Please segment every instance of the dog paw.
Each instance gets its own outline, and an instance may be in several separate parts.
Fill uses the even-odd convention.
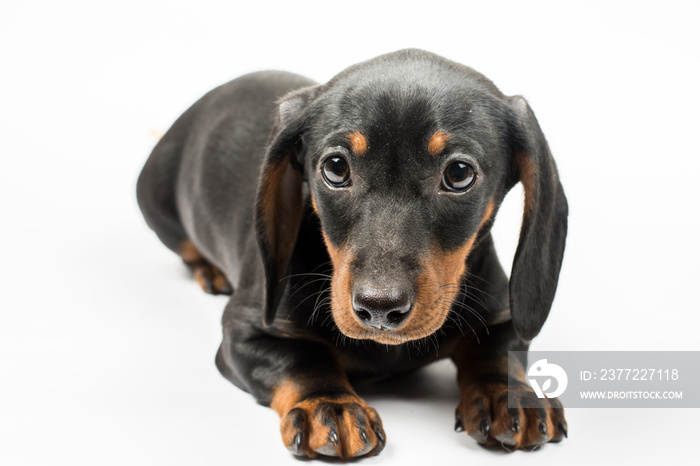
[[[219,294],[231,295],[233,291],[226,278],[219,269],[207,263],[203,262],[193,265],[192,266],[194,279],[199,283],[203,290],[207,293],[216,295]]]
[[[338,457],[344,459],[377,454],[385,447],[386,439],[381,420],[374,409],[367,406],[361,398],[348,394],[339,398],[325,397],[314,397],[303,400],[295,404],[282,419],[281,428],[283,442],[294,455],[314,458],[320,455]]]
[[[233,290],[227,279],[222,272],[203,257],[195,245],[190,240],[185,240],[180,245],[178,252],[185,264],[192,270],[194,279],[198,282],[204,291],[211,294],[232,294]]]
[[[534,450],[548,442],[558,442],[568,435],[566,422],[562,405],[557,398],[539,399],[529,386],[521,382],[511,382],[511,403],[517,406],[509,407],[508,383],[485,377],[467,386],[463,391],[461,401],[456,410],[455,431],[465,431],[478,442],[488,447],[501,447],[509,451],[517,449]]]

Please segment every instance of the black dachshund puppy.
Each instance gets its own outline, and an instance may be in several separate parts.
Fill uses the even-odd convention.
[[[321,86],[299,75],[272,71],[249,74],[211,91],[184,113],[156,146],[138,179],[138,201],[147,222],[166,246],[183,257],[206,292],[232,294],[223,314],[223,340],[215,361],[224,377],[279,413],[283,442],[295,455],[353,457],[378,453],[387,442],[379,415],[354,392],[351,380],[401,374],[450,356],[457,366],[461,399],[456,412],[456,430],[465,430],[481,444],[523,449],[561,440],[568,432],[561,405],[555,398],[538,400],[540,409],[508,408],[508,381],[514,384],[519,399],[537,398],[525,380],[526,362],[509,356],[508,350],[526,350],[543,325],[554,299],[565,243],[568,207],[555,164],[534,114],[523,98],[504,96],[487,78],[467,67],[423,51],[404,50],[352,66]],[[495,254],[490,228],[504,196],[518,181],[524,185],[524,219],[509,281]]]

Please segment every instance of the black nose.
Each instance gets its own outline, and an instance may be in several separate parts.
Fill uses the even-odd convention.
[[[353,310],[364,327],[381,330],[395,329],[401,326],[410,314],[413,307],[412,293],[399,288],[377,288],[370,286],[358,286],[353,291]]]

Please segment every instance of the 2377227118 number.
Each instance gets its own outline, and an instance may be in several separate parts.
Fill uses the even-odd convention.
[[[679,376],[678,369],[602,369],[600,379],[598,380],[619,381],[647,381],[658,380],[662,381],[669,380],[678,380]]]

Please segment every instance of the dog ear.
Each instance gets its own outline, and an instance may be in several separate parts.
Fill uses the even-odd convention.
[[[263,308],[265,325],[269,325],[273,322],[278,306],[287,284],[285,277],[301,225],[303,206],[303,162],[299,161],[303,154],[302,136],[306,123],[306,110],[315,93],[315,86],[296,91],[286,96],[278,105],[277,120],[268,147],[259,181],[255,207],[255,223],[257,238],[265,273],[265,290]]]
[[[567,230],[568,205],[558,175],[556,166],[543,133],[531,108],[521,96],[509,99],[515,116],[512,126],[513,160],[514,182],[520,181],[523,185],[525,198],[523,220],[518,244],[514,258],[509,285],[512,322],[516,331],[522,339],[529,341],[539,333],[549,313],[555,293],[563,257]]]

